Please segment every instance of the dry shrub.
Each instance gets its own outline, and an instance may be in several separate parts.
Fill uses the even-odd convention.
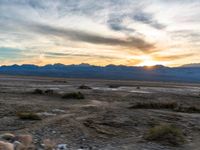
[[[39,89],[35,89],[33,92],[33,94],[43,95],[41,94],[43,94],[43,90]]]
[[[41,117],[37,114],[33,112],[17,112],[16,114],[19,119],[26,120],[41,120]]]
[[[84,99],[85,98],[83,94],[80,92],[76,92],[78,93],[74,92],[72,93],[67,93],[62,96],[63,99]]]
[[[130,107],[130,108],[139,109],[174,109],[178,106],[176,102],[153,102],[145,103],[139,102],[137,103]]]
[[[175,146],[177,146],[185,143],[185,139],[183,134],[181,130],[178,128],[172,125],[166,124],[161,124],[163,125],[158,125],[150,129],[149,130],[145,138],[146,140],[155,141],[163,144],[167,144]]]
[[[93,89],[90,87],[85,85],[81,85],[81,87],[80,85],[78,89]]]

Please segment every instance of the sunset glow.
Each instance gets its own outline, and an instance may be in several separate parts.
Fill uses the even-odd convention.
[[[58,63],[69,64],[74,64],[87,63],[95,65],[104,66],[110,64],[134,66],[151,66],[155,65],[178,66],[188,63],[200,63],[200,19],[200,0],[141,0],[101,0],[101,2],[94,0],[41,0],[0,0],[0,65],[23,64],[34,64],[41,65]]]

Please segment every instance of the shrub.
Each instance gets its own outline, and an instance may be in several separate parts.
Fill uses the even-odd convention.
[[[200,113],[200,109],[194,106],[185,107],[181,106],[180,106],[175,109],[174,110],[174,111],[186,113]]]
[[[43,91],[40,89],[35,89],[33,92],[33,94],[41,94],[39,95],[43,94]]]
[[[142,88],[140,86],[136,86],[137,91],[138,90]]]
[[[61,80],[54,80],[51,82],[60,83],[67,83],[67,81]]]
[[[109,88],[119,88],[121,86],[117,85],[111,84],[113,85],[108,85]]]
[[[80,92],[76,92],[78,93],[74,92],[72,93],[67,93],[62,96],[63,99],[84,99],[85,98],[83,94]]]
[[[80,85],[78,89],[93,89],[90,87],[85,85],[81,85],[81,87]]]
[[[1,140],[12,141],[15,137],[15,135],[10,133],[3,133],[5,134],[1,134],[0,137]]]
[[[185,139],[181,130],[180,129],[175,127],[175,126],[167,124],[161,124],[163,125],[158,125],[150,129],[149,130],[145,138],[146,140],[155,141],[165,144],[169,144],[174,146],[182,144],[185,142]]]
[[[53,95],[54,94],[54,90],[48,89],[43,92],[48,95]]]
[[[163,102],[165,103],[158,102],[154,102],[144,103],[138,102],[140,103],[137,103],[129,108],[142,109],[175,109],[177,107],[177,103],[175,102]]]
[[[142,102],[139,102],[135,104],[132,106],[128,108],[133,109],[170,109],[177,112],[190,113],[200,113],[200,108],[199,108],[195,106],[185,106],[179,105],[175,102],[150,102],[146,103]]]
[[[17,116],[19,119],[26,120],[41,120],[40,116],[35,113],[31,112],[17,112]]]

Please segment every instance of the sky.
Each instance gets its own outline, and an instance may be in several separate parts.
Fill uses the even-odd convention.
[[[0,0],[0,65],[25,64],[33,64],[40,65],[60,63],[67,64],[75,64],[88,63],[94,65],[104,66],[109,64],[135,66],[139,66],[164,65],[172,67],[193,63],[200,63],[200,0]]]

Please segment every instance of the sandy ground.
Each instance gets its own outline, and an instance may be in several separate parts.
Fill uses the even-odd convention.
[[[57,143],[66,143],[71,150],[75,150],[79,148],[99,150],[200,150],[200,113],[186,113],[163,109],[129,109],[133,104],[139,102],[176,102],[180,105],[185,106],[194,106],[200,109],[200,85],[196,84],[189,84],[154,82],[130,81],[118,81],[96,80],[72,79],[42,78],[36,77],[20,77],[0,76],[0,134],[9,132],[14,134],[25,133],[32,134],[36,144],[45,138],[49,138],[53,140]],[[185,144],[176,147],[145,140],[144,136],[151,127],[158,123],[167,123],[175,125],[182,130],[187,141]],[[20,111],[31,111],[36,113],[43,118],[39,121],[34,121],[20,120],[15,113]],[[65,93],[81,91],[85,96],[84,100],[66,99],[62,99],[59,95]],[[30,93],[37,88],[44,90],[50,89],[58,93],[54,95],[39,95]],[[93,89],[83,90],[77,88],[83,84]],[[114,85],[118,88],[109,88],[109,85]],[[140,89],[136,88],[140,85]]]

